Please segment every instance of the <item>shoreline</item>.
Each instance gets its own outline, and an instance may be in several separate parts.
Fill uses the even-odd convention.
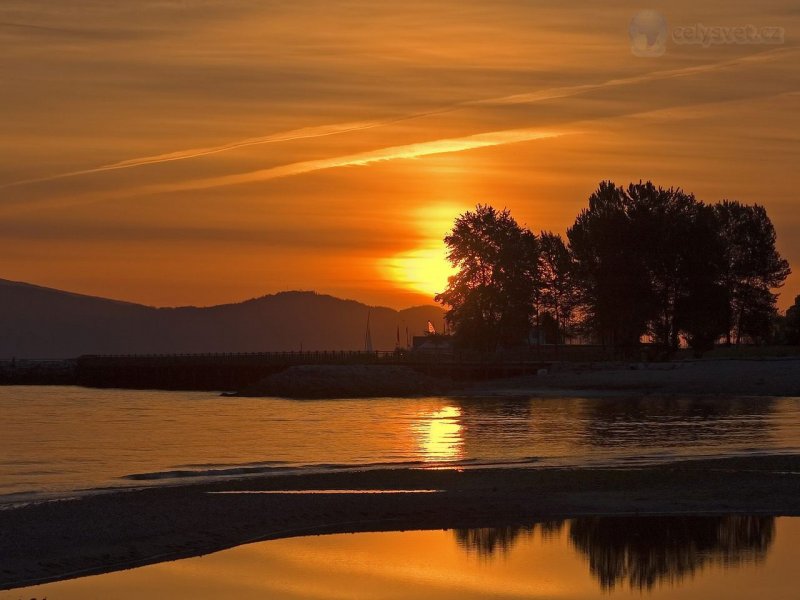
[[[676,360],[662,363],[622,362],[551,362],[537,374],[475,380],[451,379],[419,372],[409,365],[311,365],[290,367],[238,392],[221,388],[170,388],[145,385],[114,389],[181,391],[215,391],[225,396],[276,397],[302,400],[350,398],[451,396],[456,397],[527,395],[532,396],[581,395],[587,397],[605,397],[629,394],[714,396],[719,395],[800,397],[800,355],[766,357],[724,357]],[[78,381],[42,379],[12,381],[0,378],[0,385],[79,385]]]
[[[800,455],[770,455],[736,458],[692,460],[648,467],[626,468],[553,468],[437,470],[407,469],[260,477],[107,493],[70,500],[44,502],[0,511],[0,590],[95,574],[204,554],[255,541],[316,534],[468,527],[488,527],[594,515],[679,515],[766,514],[776,516],[800,516]],[[404,493],[404,490],[438,490],[434,493]],[[398,493],[382,494],[373,490],[393,490]],[[338,490],[326,494],[315,490]]]
[[[366,397],[399,397],[442,396],[463,398],[476,397],[526,395],[534,397],[565,395],[592,397],[610,397],[636,394],[649,395],[683,395],[712,396],[716,395],[800,397],[800,356],[780,357],[694,359],[657,363],[617,362],[554,362],[536,374],[471,381],[445,379],[426,376],[410,367],[385,367],[377,365],[291,367],[234,396],[278,397],[302,400]]]
[[[676,395],[709,396],[727,395],[761,397],[800,397],[800,357],[776,357],[772,358],[726,358],[677,361],[662,363],[557,363],[543,374],[477,383],[463,391],[465,396],[490,395],[512,395],[549,396],[570,394],[587,397],[608,397],[638,394],[672,396]]]

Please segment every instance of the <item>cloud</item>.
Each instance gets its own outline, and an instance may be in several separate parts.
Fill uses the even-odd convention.
[[[410,159],[439,154],[451,153],[528,141],[561,137],[575,132],[562,132],[534,129],[513,129],[472,135],[458,138],[451,138],[385,148],[343,156],[294,163],[270,168],[230,175],[192,180],[171,184],[163,184],[144,186],[124,194],[126,197],[134,195],[178,192],[230,186],[269,180],[323,170],[352,166],[366,166],[374,163],[402,159]]]
[[[734,67],[764,62],[779,59],[792,54],[797,54],[798,48],[778,48],[743,57],[723,61],[667,70],[656,71],[628,77],[611,79],[598,83],[559,87],[533,92],[511,95],[500,98],[488,99],[471,103],[476,105],[485,104],[523,104],[532,103],[575,96],[600,89],[686,77],[720,71]]]
[[[349,122],[308,127],[249,138],[213,146],[195,148],[139,157],[91,168],[1,184],[0,189],[79,176],[196,158],[252,146],[336,135],[391,125],[399,122],[442,114],[468,108],[495,105],[532,104],[549,100],[567,98],[602,89],[705,74],[739,66],[775,60],[797,52],[797,48],[779,48],[735,59],[675,69],[656,71],[629,77],[610,79],[602,82],[550,88],[536,91],[477,100],[467,100],[424,112],[417,112],[386,119]],[[308,165],[310,171],[328,167],[313,166],[327,162],[323,160],[296,164]],[[264,173],[268,171],[278,173],[290,166],[258,172]],[[215,179],[237,178],[241,176],[234,175]],[[440,142],[428,142],[435,145]],[[286,175],[275,175],[271,178]]]
[[[74,171],[43,177],[14,182],[0,186],[0,189],[22,185],[78,176],[163,163],[201,157],[245,147],[280,142],[328,136],[347,132],[358,131],[375,127],[384,123],[377,121],[364,121],[303,128],[281,132],[265,136],[250,138],[214,146],[194,148],[166,153],[135,158],[87,169]]]

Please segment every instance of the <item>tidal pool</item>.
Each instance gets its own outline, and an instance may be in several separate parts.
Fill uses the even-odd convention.
[[[590,517],[500,528],[345,534],[294,538],[249,544],[210,555],[95,576],[0,592],[0,599],[84,600],[88,598],[142,599],[148,598],[195,599],[343,599],[602,598],[625,597],[713,599],[722,598],[797,599],[800,585],[796,549],[800,543],[800,518],[731,515],[720,517]]]

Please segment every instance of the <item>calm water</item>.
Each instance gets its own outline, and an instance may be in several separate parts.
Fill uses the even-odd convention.
[[[533,399],[525,398],[464,399],[441,398],[298,401],[263,398],[224,398],[208,393],[101,390],[65,387],[0,387],[0,503],[33,492],[63,494],[73,490],[106,486],[163,484],[180,478],[270,472],[290,468],[336,468],[388,463],[427,465],[485,463],[514,463],[544,465],[636,464],[691,457],[800,452],[800,398],[622,398],[604,399],[564,398]]]
[[[515,528],[336,535],[278,540],[247,545],[211,555],[120,572],[4,592],[0,592],[0,599],[47,598],[62,600],[171,598],[176,600],[259,599],[425,599],[642,598],[795,600],[800,588],[796,550],[800,540],[800,518],[733,517],[587,518]]]

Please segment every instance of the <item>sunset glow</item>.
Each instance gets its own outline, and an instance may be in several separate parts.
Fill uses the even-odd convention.
[[[403,286],[431,297],[445,289],[448,277],[455,271],[447,261],[445,249],[440,245],[401,253],[385,261],[387,272],[397,284]]]
[[[388,281],[401,288],[412,290],[425,296],[431,298],[445,289],[449,277],[456,272],[447,259],[447,252],[443,239],[445,234],[450,230],[454,217],[469,209],[469,206],[461,207],[454,203],[446,203],[432,206],[418,212],[409,219],[409,226],[420,235],[419,246],[378,261],[379,269]]]
[[[800,432],[800,9],[798,0],[674,0],[649,6],[611,0],[1,0],[0,5],[0,291],[0,600],[24,598],[391,600],[750,598],[769,600],[797,595],[798,487]]]
[[[694,24],[780,26],[786,35],[781,44],[680,44],[669,38],[664,54],[637,57],[626,30],[636,10],[628,5],[608,5],[597,19],[595,3],[581,0],[567,8],[539,2],[484,3],[440,2],[238,2],[49,3],[38,0],[7,0],[0,9],[0,40],[9,51],[2,55],[4,132],[0,144],[0,277],[84,293],[162,306],[230,302],[288,289],[307,289],[396,308],[430,303],[449,275],[441,241],[457,215],[481,202],[507,208],[530,229],[565,232],[600,180],[634,181],[651,179],[659,185],[683,187],[709,203],[726,198],[765,204],[777,228],[780,251],[792,263],[800,262],[796,170],[800,107],[795,32],[800,19],[789,0],[773,0],[768,11],[747,3],[703,5],[681,0],[662,10],[671,27]],[[800,290],[796,275],[781,289],[780,307],[785,308]]]

